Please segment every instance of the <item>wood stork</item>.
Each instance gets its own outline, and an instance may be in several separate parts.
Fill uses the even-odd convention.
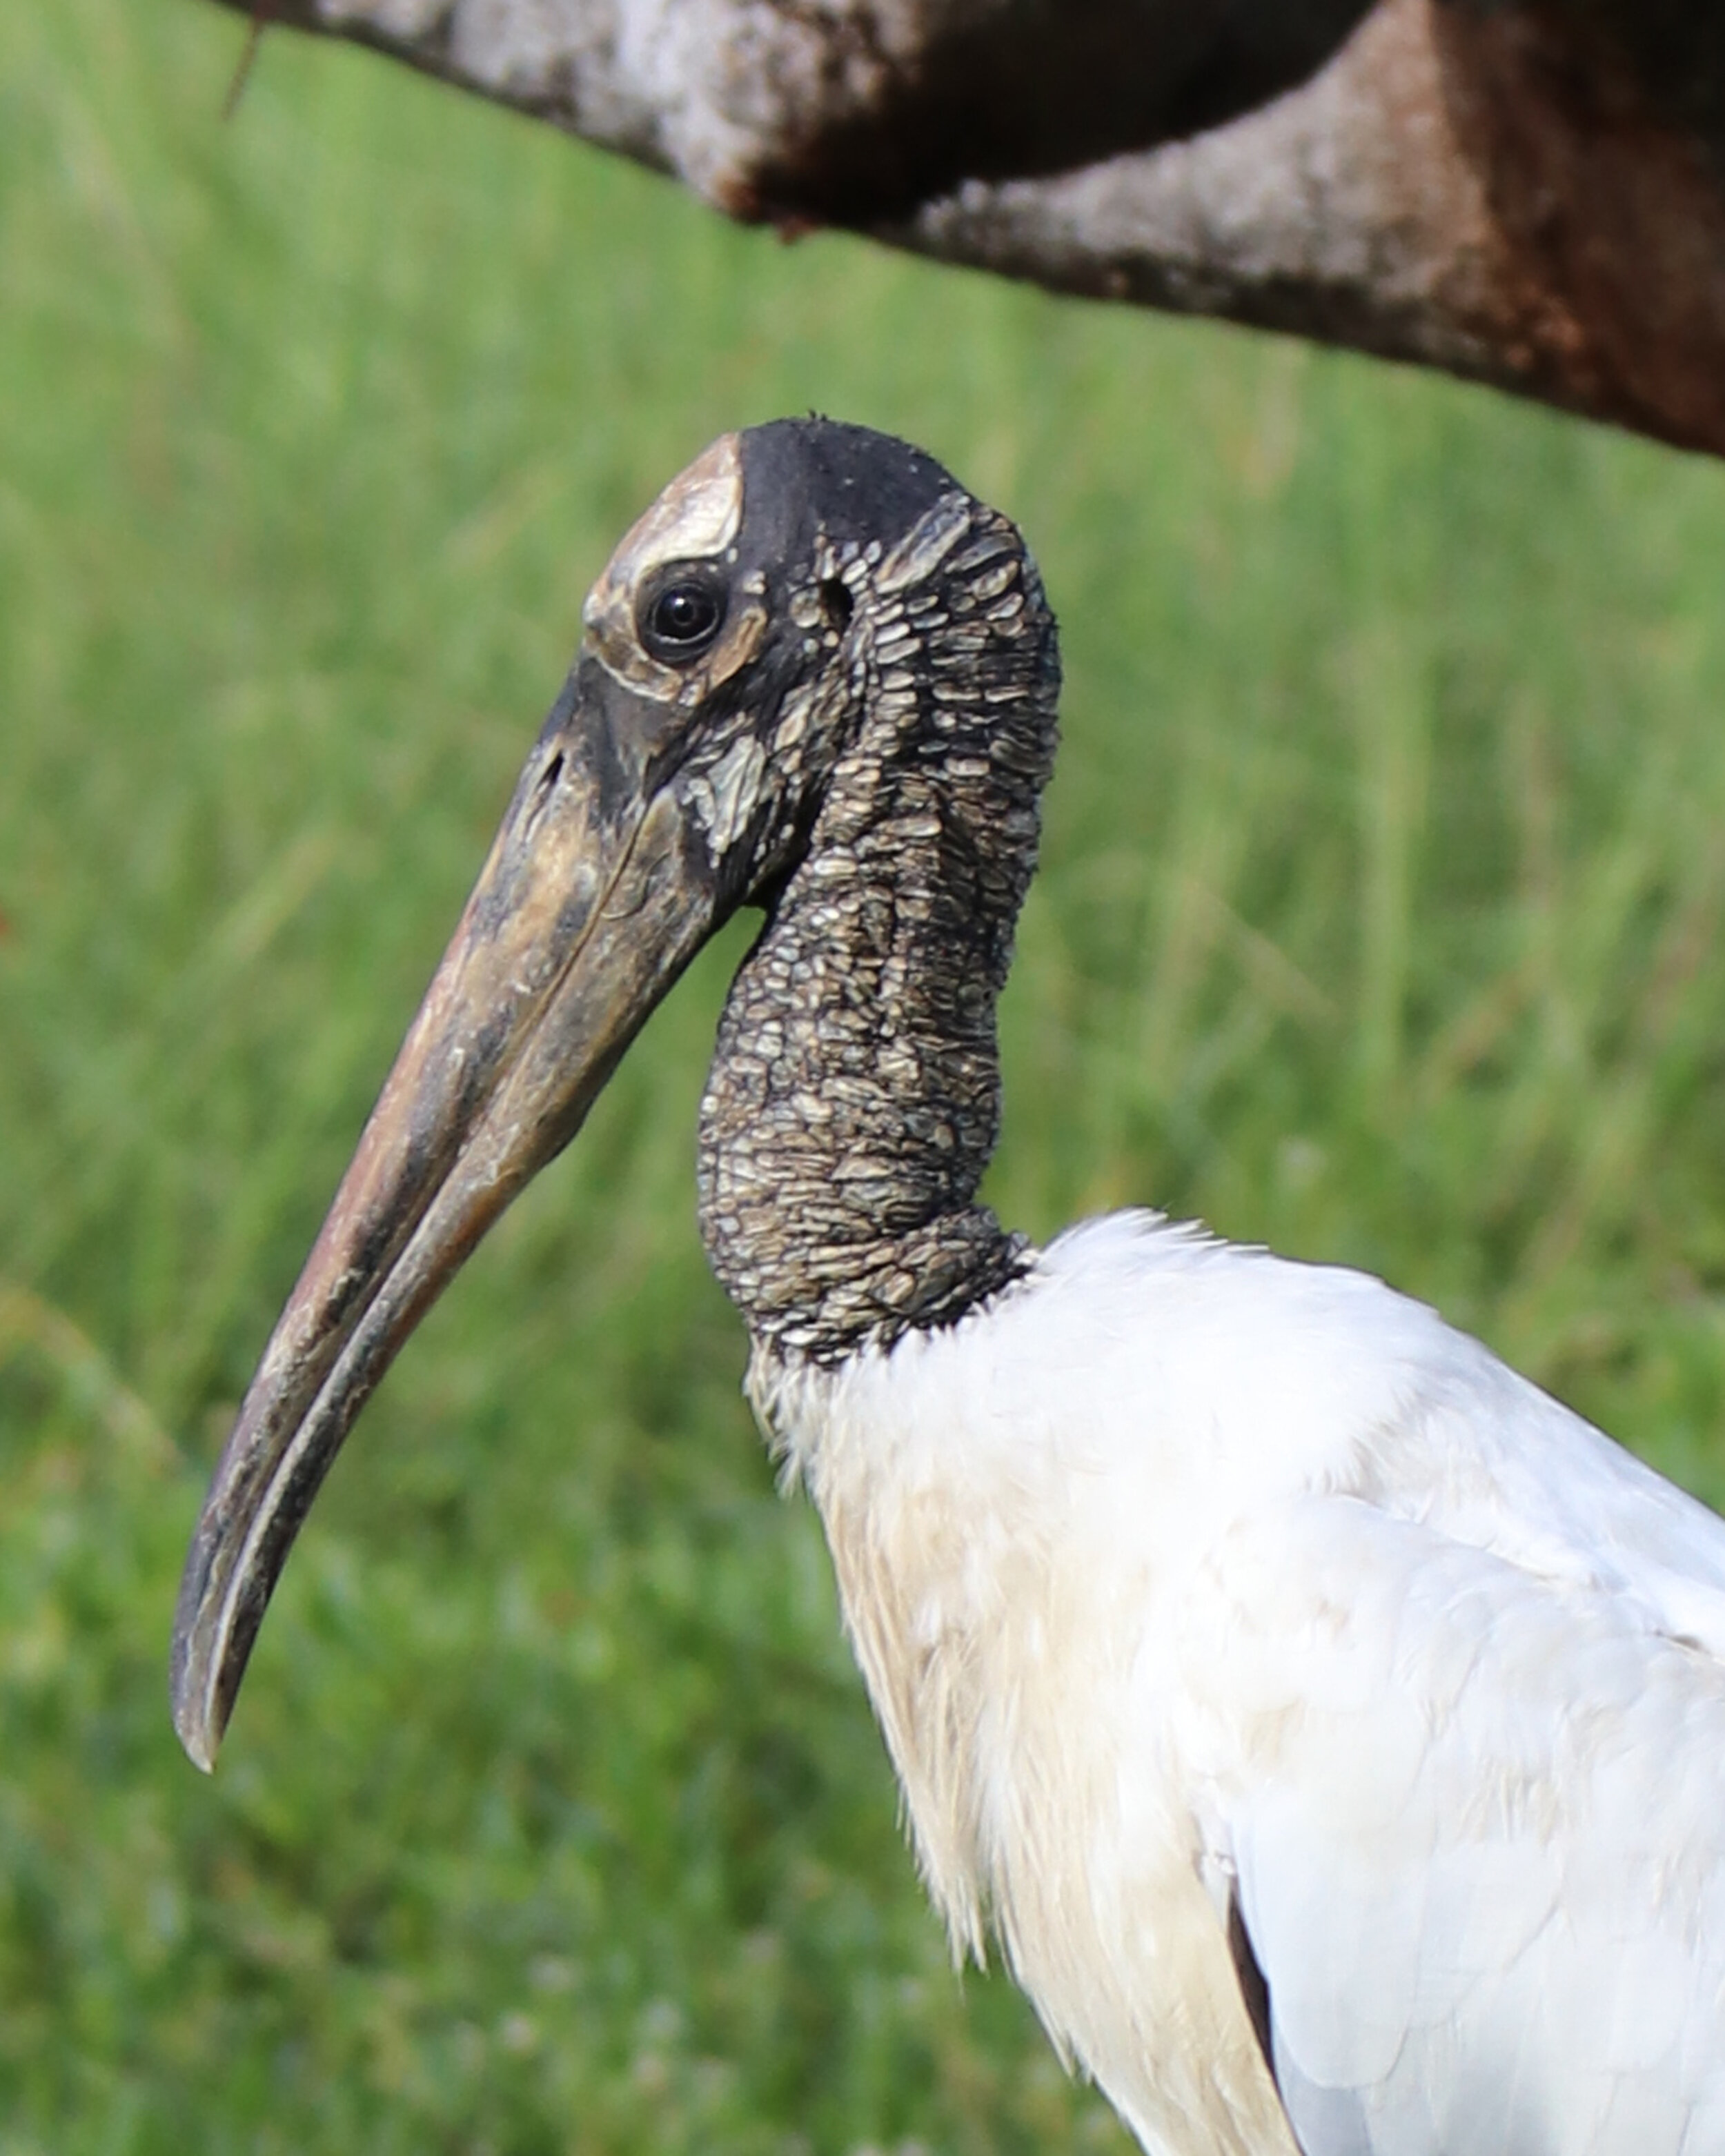
[[[921,1869],[960,1950],[993,1933],[1056,2044],[1104,2089],[1147,2150],[1177,2156],[1715,2156],[1725,2148],[1725,1525],[1422,1306],[1356,1273],[1286,1261],[1146,1213],[1095,1220],[1035,1250],[975,1200],[998,1124],[994,1017],[1055,745],[1058,670],[1053,619],[1019,534],[916,449],[862,429],[811,418],[725,436],[674,483],[625,537],[587,602],[581,653],[526,767],[498,838],[242,1408],[191,1548],[176,1630],[175,1717],[191,1757],[211,1763],[270,1589],[316,1490],[360,1406],[432,1299],[527,1179],[569,1140],[646,1016],[715,926],[747,904],[766,920],[729,993],[700,1120],[698,1206],[706,1251],[750,1331],[748,1390],[770,1444],[824,1521],[848,1629],[903,1786]]]

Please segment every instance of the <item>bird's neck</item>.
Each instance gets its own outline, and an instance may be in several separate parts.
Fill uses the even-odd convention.
[[[1040,792],[1052,759],[1058,676],[1052,629],[1034,572],[1009,526],[989,516],[952,551],[944,575],[877,608],[865,723],[834,773],[806,856],[785,887],[730,992],[701,1112],[698,1173],[702,1237],[716,1275],[747,1321],[757,1347],[821,1362],[957,1319],[1023,1270],[1025,1248],[975,1196],[997,1137],[1000,1080],[994,1016],[1019,910],[1034,864]]]

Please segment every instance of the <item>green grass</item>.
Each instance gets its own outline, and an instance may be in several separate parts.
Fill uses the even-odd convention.
[[[406,1355],[332,1480],[267,1625],[220,1774],[206,1784],[177,1755],[164,1712],[164,1646],[182,1550],[213,1454],[567,658],[582,591],[633,511],[721,428],[812,405],[916,437],[1027,526],[1066,625],[1066,747],[1004,1024],[1008,1124],[993,1195],[1033,1232],[1103,1204],[1153,1200],[1300,1254],[1363,1263],[1430,1300],[1705,1494],[1725,1498],[1725,473],[1451,387],[1214,330],[1069,305],[819,238],[793,249],[726,228],[667,187],[354,53],[271,38],[235,122],[217,119],[243,26],[182,0],[58,0],[0,16],[0,2156],[173,2152],[1027,2152],[1124,2149],[1095,2097],[1066,2085],[1009,1986],[952,1974],[897,1835],[891,1780],[843,1645],[813,1517],[778,1501],[738,1394],[742,1333],[705,1272],[692,1223],[693,1106],[737,935],[709,955],[648,1032],[578,1146],[507,1220]]]

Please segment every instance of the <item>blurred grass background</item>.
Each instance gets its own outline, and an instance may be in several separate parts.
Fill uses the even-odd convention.
[[[205,1784],[177,1753],[164,1712],[164,1646],[181,1555],[208,1465],[568,657],[582,592],[629,517],[716,431],[810,405],[913,436],[1027,526],[1066,625],[1066,747],[1004,1023],[1008,1123],[993,1198],[1038,1234],[1089,1208],[1153,1200],[1301,1255],[1364,1264],[1430,1300],[1707,1496],[1725,1499],[1725,988],[1724,472],[1441,383],[1216,330],[1076,306],[817,237],[793,249],[724,227],[666,186],[355,52],[271,37],[234,121],[218,118],[244,26],[184,0],[60,0],[0,11],[0,2156],[182,2151],[1120,2153],[1126,2143],[998,1976],[955,1981],[896,1834],[892,1784],[843,1645],[812,1515],[778,1502],[737,1391],[744,1346],[695,1240],[693,1108],[739,928],[655,1020],[574,1150],[511,1216],[406,1355],[334,1477],[270,1617],[219,1777]]]

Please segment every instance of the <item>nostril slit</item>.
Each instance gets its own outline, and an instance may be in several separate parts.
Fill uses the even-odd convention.
[[[819,598],[829,624],[841,634],[849,624],[854,611],[855,600],[849,586],[841,579],[834,578],[824,580],[819,586]]]
[[[564,752],[559,751],[553,753],[542,769],[525,810],[520,832],[524,837],[534,830],[563,772],[565,762]]]

